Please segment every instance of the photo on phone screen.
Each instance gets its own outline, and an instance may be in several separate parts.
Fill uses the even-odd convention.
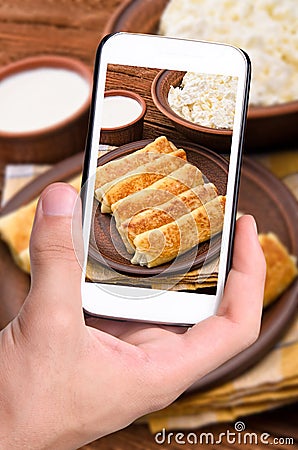
[[[92,190],[92,209],[85,276],[85,284],[94,283],[103,286],[142,288],[136,292],[163,291],[210,296],[217,294],[227,199],[230,154],[233,133],[238,85],[238,75],[202,70],[175,70],[160,65],[156,67],[139,65],[107,63],[105,72],[103,98],[101,105],[101,124],[94,124],[100,128],[96,160],[95,179]]]

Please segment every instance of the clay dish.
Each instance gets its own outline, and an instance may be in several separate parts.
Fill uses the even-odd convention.
[[[119,146],[142,139],[143,129],[144,117],[146,113],[146,104],[141,96],[131,91],[127,90],[122,90],[111,90],[105,91],[105,98],[118,97],[122,97],[126,98],[131,99],[137,102],[139,106],[139,111],[135,118],[129,121],[118,126],[106,127],[101,128],[101,132],[100,143],[115,146]],[[117,100],[115,100],[115,105],[117,104]]]
[[[4,67],[0,71],[0,85],[8,80],[16,79],[16,75],[32,74],[36,73],[35,69],[61,69],[72,72],[80,76],[84,82],[84,94],[82,102],[78,104],[77,108],[69,112],[59,120],[48,125],[38,126],[34,130],[34,124],[31,129],[10,130],[0,126],[0,156],[2,160],[7,163],[39,163],[43,164],[54,163],[64,159],[71,155],[84,150],[88,124],[89,108],[91,100],[92,80],[92,72],[85,64],[73,58],[57,56],[35,56],[37,57],[27,58],[10,64]],[[26,114],[30,115],[30,100],[26,106]],[[47,104],[42,104],[41,109],[46,112]],[[61,93],[61,102],[65,101]],[[47,83],[45,83],[45,90],[47,87]]]

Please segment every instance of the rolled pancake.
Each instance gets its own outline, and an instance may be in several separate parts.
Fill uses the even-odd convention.
[[[298,275],[297,264],[296,258],[292,256],[274,233],[259,234],[259,240],[264,253],[267,267],[264,294],[264,306],[266,307],[280,296],[288,287]]]
[[[212,183],[208,183],[189,190],[154,208],[149,208],[137,214],[123,223],[121,227],[122,231],[121,236],[125,234],[126,241],[133,250],[133,242],[137,235],[153,229],[158,228],[179,218],[217,197],[218,193],[217,189]]]
[[[143,148],[128,155],[122,158],[117,159],[98,167],[96,173],[95,190],[107,183],[108,183],[124,175],[140,166],[145,164],[150,161],[156,159],[161,154],[167,154],[177,150],[174,144],[168,140],[165,136],[160,136],[152,142],[147,145]]]
[[[29,247],[20,252],[19,254],[15,255],[15,260],[18,266],[25,272],[29,274],[30,272],[30,258]]]
[[[38,199],[34,199],[34,200],[22,207],[4,216],[0,217],[0,235],[2,240],[6,242],[17,265],[23,270],[29,273],[30,269],[29,245],[31,232],[33,224]],[[80,190],[81,180],[81,176],[73,178],[69,183],[78,191]]]
[[[185,164],[186,158],[186,154],[184,150],[180,149],[170,154],[164,155],[152,162],[145,164],[115,183],[105,192],[102,198],[101,213],[110,213],[112,205],[121,199],[126,197],[151,185],[160,179],[181,167]]]
[[[8,245],[15,259],[16,259],[17,255],[27,248],[29,247],[29,243],[31,231],[33,224],[37,203],[37,198],[35,200],[13,212],[6,215],[0,218],[0,233],[1,237]]]
[[[124,221],[129,218],[147,208],[155,206],[166,202],[170,200],[175,196],[196,186],[204,183],[202,172],[192,164],[186,163],[185,165],[154,183],[147,188],[137,192],[123,199],[112,205],[112,210],[118,229]]]
[[[137,236],[134,240],[134,244],[136,251],[134,256],[131,261],[132,264],[136,264],[145,265],[150,268],[160,265],[172,260],[197,245],[209,239],[214,235],[220,232],[223,226],[225,203],[225,196],[219,196],[198,208],[174,221],[155,229],[147,231]]]

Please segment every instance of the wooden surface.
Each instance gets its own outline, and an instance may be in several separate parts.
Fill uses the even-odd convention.
[[[291,445],[285,445],[281,444],[271,445],[262,444],[259,439],[258,445],[238,444],[230,444],[223,438],[221,445],[206,445],[208,444],[197,445],[187,444],[183,445],[175,443],[172,438],[171,444],[166,443],[162,445],[156,443],[154,437],[144,425],[135,425],[109,436],[103,438],[88,445],[84,446],[81,450],[149,450],[166,449],[175,450],[182,449],[186,450],[197,449],[206,449],[214,450],[217,448],[223,450],[256,450],[268,450],[268,447],[275,450],[293,450],[298,448],[297,444]],[[298,417],[296,408],[290,405],[289,407],[277,410],[264,414],[252,416],[242,419],[246,426],[245,431],[255,433],[260,437],[262,433],[267,432],[270,436],[269,440],[282,437],[293,437],[296,443],[298,439]],[[233,425],[221,424],[222,425],[208,426],[197,430],[193,430],[198,436],[202,433],[213,433],[215,439],[218,438],[219,434],[228,431],[235,432]],[[183,432],[187,435],[187,430]]]
[[[6,0],[0,3],[0,66],[27,56],[46,54],[53,54],[74,56],[92,66],[95,52],[102,31],[108,19],[117,6],[122,2],[120,0]],[[154,438],[145,426],[133,425],[126,429],[88,445],[83,449],[102,450],[147,450],[161,448],[167,448],[176,449],[180,448],[189,449],[197,447],[189,444],[182,446],[174,443],[162,446],[155,443]],[[297,432],[298,414],[294,405],[280,410],[250,417],[244,419],[247,431],[253,431],[259,434],[266,431],[272,436],[281,436],[298,438]],[[226,430],[228,425],[222,424],[199,430],[198,432],[213,432],[217,434]],[[242,444],[221,444],[221,448],[228,449],[232,448],[243,449],[252,447]],[[0,195],[2,190],[4,165],[0,162]],[[282,449],[298,448],[293,445],[274,445],[273,448]],[[268,446],[259,444],[257,448],[268,448]],[[209,444],[199,448],[212,448]]]

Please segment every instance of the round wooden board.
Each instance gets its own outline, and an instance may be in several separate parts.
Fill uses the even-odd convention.
[[[298,239],[296,231],[297,221],[297,202],[282,182],[276,178],[260,165],[250,159],[246,158],[243,165],[239,208],[242,212],[254,214],[258,223],[259,231],[264,232],[274,231],[292,254],[298,254]],[[186,393],[207,389],[223,383],[234,378],[253,365],[263,357],[288,328],[295,315],[298,296],[298,279],[275,303],[264,311],[260,335],[257,341],[249,348],[239,354],[194,384]],[[17,208],[38,196],[44,187],[53,181],[65,181],[78,174],[81,170],[83,158],[83,154],[78,154],[58,164],[44,174],[38,177],[19,193],[14,196],[1,211],[2,214]],[[0,257],[2,272],[7,274],[2,280],[0,288],[0,295],[6,298],[6,305],[13,305],[9,311],[1,311],[6,314],[15,313],[27,294],[29,287],[28,277],[12,263],[12,259],[5,245],[1,243],[0,248]]]
[[[120,272],[140,276],[162,275],[165,270],[167,275],[171,273],[187,273],[190,269],[194,269],[201,266],[206,261],[214,259],[219,254],[221,243],[221,234],[212,237],[212,239],[203,243],[171,262],[153,268],[149,268],[131,264],[130,260],[132,256],[127,252],[120,236],[116,228],[115,222],[109,214],[101,214],[97,202],[95,202],[93,226],[93,232],[91,233],[95,238],[93,244],[90,244],[90,253],[93,260],[101,263]],[[183,148],[186,153],[188,162],[194,165],[200,169],[207,180],[215,185],[220,195],[226,195],[226,188],[228,169],[228,162],[221,156],[203,147],[191,143],[174,141],[174,144],[179,148]],[[141,149],[153,140],[141,140],[121,146],[99,158],[98,165],[103,165],[117,158],[125,156],[132,152]]]

